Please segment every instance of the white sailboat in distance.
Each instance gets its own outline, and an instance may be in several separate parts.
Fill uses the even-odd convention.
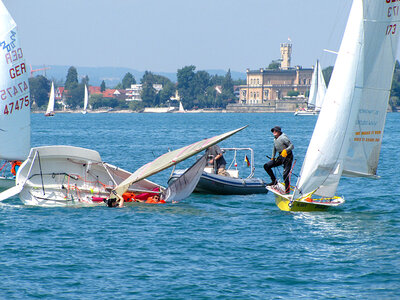
[[[354,0],[326,96],[313,133],[293,194],[287,196],[281,192],[282,186],[269,187],[269,191],[275,193],[277,206],[282,210],[301,211],[321,210],[344,203],[344,198],[335,196],[341,175],[376,178],[379,157],[391,86],[397,51],[399,32],[396,28],[400,21],[400,16],[396,13],[388,13],[398,6],[390,1],[362,0]]]
[[[0,86],[0,161],[0,189],[9,187],[15,184],[15,180],[9,170],[10,162],[25,160],[29,153],[30,145],[30,108],[31,102],[29,89],[28,76],[23,50],[21,46],[16,24],[1,0],[0,1],[0,45]]]
[[[85,83],[84,94],[84,104],[82,114],[86,114],[87,112],[88,100],[89,98],[87,86]]]
[[[326,92],[327,88],[326,89],[326,84],[324,79],[321,66],[319,60],[317,60],[313,73],[311,83],[310,91],[306,110],[295,110],[297,111],[293,114],[297,116],[312,115],[317,115],[319,112],[322,106]]]
[[[49,98],[49,100],[46,112],[45,111],[45,116],[54,116],[55,112],[54,114],[55,95],[54,86],[54,82],[52,82]]]

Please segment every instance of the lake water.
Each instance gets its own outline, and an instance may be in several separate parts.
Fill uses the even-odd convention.
[[[155,205],[137,204],[119,209],[102,207],[82,208],[47,208],[23,206],[18,199],[8,200],[0,206],[0,299],[155,299],[316,299],[321,298],[400,299],[400,189],[398,180],[400,133],[400,114],[388,113],[379,168],[380,180],[344,178],[340,182],[338,194],[345,197],[346,203],[338,209],[320,213],[290,213],[281,211],[275,206],[273,194],[237,196],[204,195],[194,194],[178,204]],[[294,173],[298,173],[317,117],[295,117],[291,114],[211,114],[58,114],[51,119],[38,114],[32,114],[32,146],[64,144],[85,147],[99,151],[103,160],[132,171],[167,151],[246,125],[248,128],[220,144],[225,147],[251,147],[255,150],[256,176],[268,179],[262,167],[272,149],[272,135],[268,129],[279,124],[295,145],[294,153],[297,162]],[[149,178],[165,186],[170,171],[166,171]]]

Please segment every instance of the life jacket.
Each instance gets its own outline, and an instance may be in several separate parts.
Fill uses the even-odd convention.
[[[161,200],[156,201],[158,200],[156,200],[152,197],[148,197],[145,203],[150,203],[155,204],[166,203],[165,200],[159,199]]]
[[[15,176],[17,171],[18,171],[19,166],[22,164],[20,161],[14,161],[10,164],[12,164],[11,169],[11,173]]]
[[[134,193],[130,192],[124,192],[122,196],[124,200],[124,202],[131,202],[136,200],[136,195]]]

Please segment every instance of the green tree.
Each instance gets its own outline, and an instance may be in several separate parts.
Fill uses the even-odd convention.
[[[41,75],[37,75],[39,76],[29,78],[30,93],[30,97],[36,104],[39,107],[47,106],[49,100],[49,96],[51,85],[50,81],[45,77]]]
[[[67,105],[72,109],[77,109],[81,107],[83,107],[84,97],[84,84],[82,83],[73,88],[68,90],[67,99]]]
[[[153,106],[158,104],[157,101],[158,103],[156,96],[156,91],[151,83],[145,82],[142,87],[141,96],[143,103],[147,106]]]
[[[279,60],[275,60],[273,61],[269,64],[268,69],[276,70],[280,69],[281,65],[280,61]]]
[[[184,100],[185,98],[185,102],[188,108],[194,107],[193,106],[193,104],[196,97],[195,96],[195,86],[194,84],[195,72],[196,67],[192,65],[188,66],[186,66],[181,69],[178,69],[177,74],[177,86],[179,93]]]
[[[132,84],[136,84],[136,81],[133,75],[129,72],[127,73],[126,73],[122,80],[122,88],[125,89],[130,88]]]
[[[100,91],[103,92],[106,90],[106,85],[104,79],[101,83],[100,87]]]
[[[65,83],[65,89],[68,90],[76,88],[78,84],[78,76],[77,71],[75,67],[71,66],[68,70],[68,71]]]

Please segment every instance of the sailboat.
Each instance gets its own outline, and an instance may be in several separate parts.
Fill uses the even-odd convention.
[[[138,195],[143,194],[166,193],[166,199],[180,200],[188,196],[194,189],[203,171],[206,162],[204,158],[204,165],[196,165],[197,173],[191,175],[191,180],[183,180],[178,189],[174,183],[174,187],[165,188],[148,180],[148,177],[174,165],[196,154],[246,128],[243,127],[208,139],[203,140],[165,154],[138,169],[134,174],[102,161],[98,151],[70,146],[45,146],[32,148],[28,157],[21,166],[17,173],[15,186],[5,191],[0,194],[0,201],[18,195],[21,201],[26,205],[43,206],[100,205],[113,198],[123,202],[124,193],[128,192]],[[171,191],[172,189],[175,198],[171,199]]]
[[[45,116],[54,116],[55,113],[54,112],[55,97],[54,86],[54,82],[52,82],[49,98],[49,100],[46,112],[45,111]]]
[[[183,113],[185,113],[186,112],[182,104],[182,101],[179,101],[179,108],[178,112]]]
[[[82,114],[86,114],[87,113],[88,99],[89,99],[88,90],[86,85],[85,83],[84,96],[84,104]]]
[[[10,162],[15,161],[24,161],[29,153],[30,145],[30,107],[31,103],[28,79],[28,74],[25,62],[24,53],[21,47],[16,23],[15,22],[2,2],[0,0],[0,39],[1,41],[0,54],[0,157],[0,188],[6,188],[15,184],[15,180],[9,170]]]
[[[295,116],[308,115],[317,115],[319,112],[322,106],[326,92],[326,84],[323,75],[321,66],[319,60],[317,60],[313,73],[312,78],[309,97],[306,110],[297,110],[294,114]]]
[[[352,6],[345,32],[322,108],[317,121],[296,185],[293,189],[293,194],[285,195],[280,191],[283,186],[273,186],[268,189],[276,195],[276,203],[281,210],[292,211],[323,210],[344,203],[344,199],[335,195],[341,176],[346,176],[376,178],[382,138],[396,57],[399,33],[396,29],[396,25],[400,20],[399,15],[393,12],[397,6],[388,1],[364,0],[354,0]]]

